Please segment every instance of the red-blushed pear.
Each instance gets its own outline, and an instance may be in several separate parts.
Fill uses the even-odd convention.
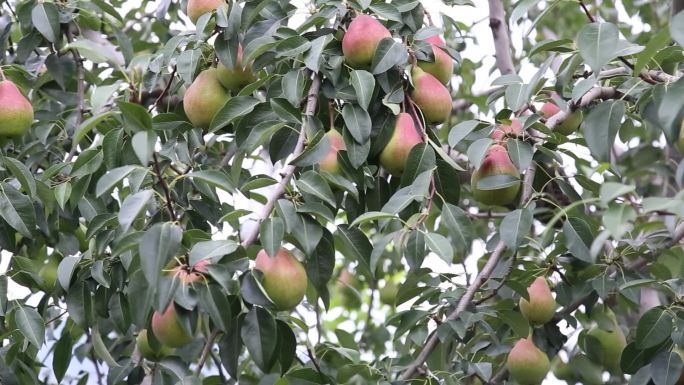
[[[539,385],[546,376],[550,368],[550,363],[547,355],[536,347],[530,338],[520,339],[514,346],[510,352],[507,359],[507,367],[512,378],[520,385]]]
[[[139,333],[136,339],[137,346],[141,356],[149,360],[153,361],[157,361],[168,355],[170,355],[173,351],[173,349],[161,344],[159,350],[154,350],[149,343],[146,329],[142,329]]]
[[[413,147],[424,140],[417,130],[412,117],[407,113],[400,113],[397,117],[393,132],[391,138],[382,151],[379,158],[380,163],[382,167],[395,176],[400,176],[403,172],[410,152]]]
[[[503,141],[506,136],[521,136],[523,132],[522,124],[519,119],[513,117],[508,124],[500,124],[492,133],[490,137],[495,140],[499,141]]]
[[[262,285],[267,294],[275,306],[279,310],[290,310],[296,307],[302,300],[306,292],[308,280],[304,266],[287,250],[281,247],[274,257],[270,257],[265,250],[260,250],[257,254],[255,264],[255,268],[263,273]]]
[[[359,15],[352,20],[342,40],[342,50],[347,64],[353,68],[368,68],[371,64],[377,48],[380,42],[384,38],[391,37],[389,30],[376,19],[367,15]]]
[[[432,75],[424,71],[419,66],[413,66],[412,73],[413,84],[414,88],[411,93],[411,98],[421,110],[427,122],[432,123],[442,123],[448,119],[452,109],[452,99],[449,90],[436,78]]]
[[[195,264],[192,266],[192,270],[198,272],[203,273],[207,273],[208,271],[208,267],[211,263],[212,262],[208,259],[204,259],[199,261]]]
[[[562,110],[555,103],[551,102],[545,102],[542,106],[540,110],[540,113],[541,111],[543,117],[547,119],[553,116]]]
[[[230,91],[237,92],[246,86],[256,81],[257,79],[252,69],[250,64],[245,65],[242,63],[243,59],[243,50],[241,45],[238,45],[237,56],[236,61],[232,69],[219,62],[217,67],[218,71],[218,79],[223,86]]]
[[[218,79],[218,70],[214,67],[201,72],[195,79],[186,91],[183,99],[184,109],[186,114],[194,126],[202,128],[208,128],[217,112],[222,108],[229,98],[228,92],[221,84]]]
[[[442,38],[436,34],[424,40],[431,44],[434,58],[434,61],[418,61],[418,66],[426,72],[432,75],[445,85],[449,83],[453,74],[453,59],[442,49],[438,47],[442,46],[446,46],[446,44]]]
[[[190,19],[194,24],[203,15],[215,11],[220,5],[225,3],[224,0],[188,0],[187,9],[187,14]]]
[[[0,83],[0,136],[14,137],[24,135],[32,125],[34,118],[34,113],[32,105],[13,82],[9,80],[2,80]]]
[[[521,298],[519,304],[522,315],[531,323],[540,325],[549,322],[554,316],[557,305],[545,278],[541,277],[537,277],[527,289],[529,301],[524,298]]]
[[[319,166],[322,171],[326,171],[332,174],[340,174],[340,166],[338,160],[337,155],[340,150],[346,150],[346,145],[342,136],[336,129],[331,129],[325,134],[328,138],[330,142],[330,149],[328,153],[324,159],[320,161]]]
[[[626,345],[626,338],[622,330],[618,324],[614,314],[610,309],[606,309],[606,315],[612,322],[607,329],[602,329],[597,325],[593,326],[587,333],[587,335],[596,339],[600,343],[602,350],[601,363],[606,369],[613,370],[618,369],[620,366],[621,355]]]
[[[488,150],[482,163],[478,169],[474,171],[471,177],[471,188],[474,198],[481,203],[491,205],[508,205],[514,201],[520,189],[520,173],[510,159],[507,151],[502,145],[493,145]],[[509,183],[501,183],[502,187],[491,189],[484,189],[478,186],[478,182],[487,177],[495,177],[509,175],[518,181],[511,180]]]
[[[152,317],[152,329],[156,338],[164,345],[174,348],[178,348],[188,344],[193,340],[193,337],[186,332],[178,318],[174,303],[171,303],[163,313],[160,313],[155,311]]]
[[[569,135],[577,131],[583,120],[583,114],[581,110],[570,112],[569,116],[554,127],[554,130],[564,135]],[[541,110],[542,116],[547,119],[548,119],[560,112],[562,110],[554,103],[550,102],[546,102],[542,105]]]

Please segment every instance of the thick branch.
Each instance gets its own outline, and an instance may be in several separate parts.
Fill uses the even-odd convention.
[[[490,26],[493,35],[495,48],[496,62],[497,67],[502,75],[510,74],[514,74],[516,71],[513,63],[511,51],[510,36],[507,25],[504,7],[502,0],[489,0],[489,12]]]
[[[283,177],[280,181],[262,209],[258,216],[257,223],[244,238],[241,243],[243,247],[247,247],[253,244],[256,240],[258,236],[259,228],[258,224],[269,217],[275,206],[276,201],[285,193],[286,187],[291,179],[295,170],[295,166],[291,165],[287,165],[282,171]],[[313,116],[316,108],[318,95],[321,83],[318,74],[314,74],[313,81],[308,93],[305,114],[307,116]],[[301,154],[304,148],[304,142],[306,138],[306,120],[302,126],[299,137],[292,156],[296,157]]]
[[[593,101],[597,99],[610,99],[622,96],[614,87],[595,87],[589,91],[581,98],[579,102],[574,105],[574,109],[587,106]],[[559,124],[568,118],[572,111],[561,111],[546,120],[546,126],[552,129]]]

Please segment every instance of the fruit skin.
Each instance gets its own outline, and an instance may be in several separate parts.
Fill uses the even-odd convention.
[[[28,131],[32,124],[34,119],[34,113],[32,105],[13,82],[9,80],[2,80],[0,83],[0,136],[9,136],[13,137],[22,135]]]
[[[380,298],[380,302],[384,304],[394,306],[395,304],[397,294],[399,290],[399,285],[393,281],[386,281],[384,286],[379,289]]]
[[[556,378],[561,380],[570,381],[574,378],[572,367],[561,359],[560,356],[556,356],[551,362],[552,372]]]
[[[348,65],[354,68],[368,68],[371,64],[378,45],[383,38],[391,37],[389,30],[376,19],[367,15],[359,15],[352,20],[342,40],[342,49],[345,60]]]
[[[503,141],[506,135],[511,136],[521,136],[523,133],[523,129],[522,124],[518,118],[514,118],[510,120],[510,124],[500,124],[492,133],[490,137],[495,140],[499,141]]]
[[[152,329],[156,338],[164,345],[169,347],[178,348],[188,344],[193,340],[193,337],[185,331],[178,318],[174,303],[171,303],[164,312],[163,315],[155,311],[152,317]]]
[[[446,46],[445,41],[440,36],[434,35],[424,40],[431,44],[434,57],[434,62],[424,61],[418,61],[418,66],[426,72],[432,75],[445,85],[448,84],[453,74],[453,59],[442,49],[438,46]]]
[[[577,131],[583,120],[583,115],[582,111],[578,110],[573,112],[564,120],[554,127],[554,130],[564,135],[569,135]],[[542,105],[541,110],[542,115],[547,119],[555,115],[562,110],[555,104],[551,102],[547,102]]]
[[[507,366],[510,373],[511,377],[521,385],[539,385],[546,376],[550,368],[550,363],[547,355],[536,347],[530,338],[525,339],[520,339],[514,346],[510,352],[507,359]]]
[[[508,205],[514,201],[520,189],[521,184],[519,171],[511,161],[505,148],[500,145],[493,145],[488,151],[482,163],[478,169],[474,171],[471,177],[471,188],[474,198],[481,203],[491,205]],[[509,175],[518,179],[518,182],[510,186],[491,190],[481,190],[477,188],[477,183],[483,178],[498,175]]]
[[[389,141],[382,151],[379,160],[382,167],[395,176],[399,176],[403,173],[407,159],[412,148],[424,140],[417,130],[412,117],[407,113],[400,113],[397,117],[393,133]]]
[[[232,70],[220,62],[217,67],[218,73],[218,80],[227,90],[237,92],[246,86],[256,81],[257,79],[250,65],[243,65],[242,61],[243,59],[243,50],[241,45],[238,45],[237,58]]]
[[[527,289],[530,300],[528,302],[525,298],[521,298],[519,304],[521,312],[526,319],[534,324],[541,325],[550,321],[554,316],[557,305],[545,278],[541,277],[537,277],[531,285]]]
[[[541,111],[543,117],[547,119],[553,116],[562,110],[555,103],[551,102],[545,102],[542,106],[540,110],[540,113]]]
[[[626,339],[622,330],[615,321],[609,331],[601,329],[597,326],[592,327],[587,333],[587,335],[595,338],[599,341],[602,348],[602,352],[601,363],[608,369],[618,369],[620,365],[621,354],[626,345]]]
[[[53,256],[49,258],[47,262],[39,269],[38,274],[43,280],[43,284],[42,288],[47,291],[52,291],[54,288],[57,281],[58,273],[59,259]]]
[[[325,158],[319,162],[320,170],[330,172],[328,173],[339,175],[340,173],[340,167],[337,156],[339,150],[346,150],[346,145],[342,136],[336,129],[331,129],[325,134],[328,138],[331,146],[329,151]]]
[[[214,67],[201,72],[185,92],[184,101],[184,109],[186,114],[194,126],[207,129],[216,114],[229,99],[229,95],[225,88],[218,82],[218,70]]]
[[[268,295],[278,310],[290,310],[296,307],[302,300],[306,292],[308,280],[304,266],[287,250],[281,247],[274,257],[270,257],[263,248],[257,254],[255,268],[263,273],[262,285]]]
[[[154,361],[158,361],[164,357],[171,354],[173,351],[173,349],[163,345],[162,344],[157,352],[150,346],[147,335],[147,330],[143,328],[139,333],[136,339],[137,346],[141,356],[149,360]]]
[[[414,66],[412,70],[412,76],[414,88],[411,93],[411,97],[415,103],[421,110],[425,118],[428,123],[442,123],[448,119],[452,109],[452,99],[449,90],[434,76],[424,71],[419,66]]]
[[[223,0],[188,0],[187,10],[187,14],[190,19],[195,24],[199,18],[206,13],[212,12],[218,8],[221,4],[225,4]]]

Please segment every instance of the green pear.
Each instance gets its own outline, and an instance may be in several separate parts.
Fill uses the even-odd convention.
[[[359,15],[352,20],[342,40],[342,49],[345,60],[348,65],[353,68],[369,68],[371,64],[377,48],[381,40],[385,38],[391,37],[389,30],[376,19],[367,15]]]
[[[340,167],[339,162],[337,156],[338,152],[342,150],[346,150],[346,145],[342,136],[336,129],[331,129],[325,134],[328,138],[330,142],[330,149],[324,159],[319,162],[320,170],[330,172],[328,173],[339,175],[340,173]]]
[[[394,306],[399,289],[399,285],[395,282],[390,280],[386,280],[384,286],[379,289],[380,302],[387,305]]]
[[[188,0],[187,10],[187,14],[190,19],[194,24],[203,15],[215,11],[220,5],[225,4],[224,0]]]
[[[308,281],[305,269],[303,265],[287,250],[281,247],[274,257],[270,257],[265,250],[260,250],[257,254],[255,264],[255,268],[263,273],[262,285],[267,294],[278,310],[290,310],[296,307],[302,300],[306,292]]]
[[[577,110],[569,114],[567,118],[555,126],[554,130],[564,135],[569,135],[577,131],[582,123],[584,118],[582,110]]]
[[[621,328],[614,322],[612,326],[607,330],[602,329],[597,326],[592,327],[587,333],[587,335],[596,339],[600,344],[602,349],[601,364],[608,369],[618,369],[620,366],[620,361],[622,353],[626,345],[626,338]]]
[[[446,46],[446,44],[442,38],[436,34],[424,40],[431,44],[434,58],[434,61],[419,61],[418,66],[426,72],[432,75],[445,85],[448,84],[453,74],[453,59],[442,49],[438,47],[442,46]]]
[[[560,380],[564,380],[569,382],[573,380],[574,376],[572,368],[569,364],[565,362],[557,355],[551,362],[551,368],[552,372],[556,378]]]
[[[32,105],[13,82],[9,80],[2,80],[0,83],[0,136],[12,137],[24,135],[32,125],[34,118],[34,113]]]
[[[228,90],[236,93],[246,86],[256,81],[257,79],[250,65],[245,65],[242,63],[243,59],[243,50],[241,45],[238,45],[237,58],[233,68],[229,68],[220,62],[217,67],[218,71],[218,79],[223,86]]]
[[[173,353],[173,349],[163,345],[160,346],[159,350],[154,350],[149,343],[146,329],[142,329],[139,333],[136,339],[137,346],[141,356],[149,360],[154,361],[158,361],[164,357]]]
[[[407,159],[412,148],[423,141],[422,135],[418,131],[411,116],[407,113],[400,113],[397,117],[393,133],[389,141],[381,152],[379,160],[382,167],[395,176],[399,176],[403,173]]]
[[[184,109],[186,114],[194,126],[202,128],[208,128],[217,112],[222,108],[229,98],[228,92],[221,84],[218,79],[218,70],[214,67],[201,72],[195,79],[186,91],[183,99]]]
[[[512,203],[516,198],[520,189],[521,184],[520,179],[520,173],[510,159],[507,151],[502,145],[493,145],[488,150],[482,163],[478,169],[474,171],[471,177],[471,188],[474,198],[483,204],[504,206]],[[502,187],[493,189],[482,189],[478,187],[478,182],[487,177],[497,177],[495,176],[508,175],[517,179],[517,182],[512,182]]]
[[[58,273],[58,268],[60,261],[57,257],[53,255],[46,262],[38,271],[38,275],[42,278],[43,282],[43,286],[42,287],[45,291],[49,292],[53,290],[57,281]]]
[[[520,339],[514,346],[510,352],[507,359],[507,367],[512,378],[520,385],[539,385],[546,376],[550,368],[550,363],[547,355],[536,347],[530,338]]]
[[[517,137],[523,135],[523,129],[522,124],[519,119],[513,117],[508,124],[500,124],[492,133],[490,137],[497,141],[504,141],[506,137]]]
[[[545,278],[541,277],[537,277],[531,285],[527,289],[529,301],[524,298],[521,298],[519,304],[521,312],[525,318],[534,324],[541,325],[551,321],[555,313],[557,305]]]
[[[452,101],[450,92],[436,77],[426,72],[418,66],[414,66],[412,70],[412,77],[414,88],[411,94],[411,98],[422,111],[426,121],[429,123],[434,123],[438,124],[446,121],[450,114],[452,109]]]
[[[175,307],[174,303],[171,303],[163,313],[155,312],[152,317],[152,329],[155,336],[163,345],[174,348],[178,348],[188,344],[194,340],[192,336],[186,332],[179,319]]]

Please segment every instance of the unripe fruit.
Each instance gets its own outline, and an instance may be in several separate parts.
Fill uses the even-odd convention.
[[[141,356],[149,360],[153,361],[157,361],[168,355],[170,355],[174,350],[164,345],[161,345],[159,350],[153,350],[149,343],[146,329],[142,329],[139,333],[136,339],[137,346]]]
[[[378,45],[383,38],[391,37],[389,30],[373,17],[366,15],[358,15],[350,24],[342,40],[342,49],[345,60],[348,65],[354,68],[366,68],[370,67]]]
[[[617,323],[614,323],[609,331],[601,329],[597,326],[592,327],[587,333],[587,335],[597,339],[601,346],[602,350],[601,363],[608,369],[615,369],[619,368],[620,364],[621,355],[626,345],[626,339],[623,332]]]
[[[583,120],[583,115],[582,111],[578,110],[573,112],[564,120],[555,126],[554,130],[564,135],[569,135],[577,131]],[[541,108],[541,112],[544,118],[548,119],[560,112],[561,110],[557,105],[551,102],[545,102]]]
[[[450,92],[439,80],[432,75],[424,71],[419,66],[414,66],[412,70],[412,77],[414,88],[411,93],[411,98],[421,110],[425,118],[428,123],[442,123],[448,119],[452,109],[452,101]]]
[[[227,90],[237,92],[246,86],[256,81],[257,79],[250,65],[243,65],[242,61],[243,59],[243,50],[241,45],[238,45],[237,56],[235,63],[232,69],[227,67],[222,63],[220,61],[217,67],[218,73],[218,80]]]
[[[306,292],[308,281],[305,269],[303,265],[287,250],[281,247],[274,257],[270,257],[265,250],[260,250],[257,254],[255,264],[255,268],[263,273],[262,285],[267,294],[275,306],[279,310],[289,310],[295,308],[302,300]]]
[[[152,327],[155,337],[164,345],[169,347],[178,348],[190,343],[194,338],[186,332],[178,318],[174,303],[171,303],[163,314],[155,311],[152,317]]]
[[[187,10],[187,14],[190,19],[195,24],[199,18],[206,13],[214,12],[221,4],[225,4],[223,0],[188,0]]]
[[[58,268],[60,261],[54,256],[49,258],[47,262],[42,266],[38,272],[38,275],[43,279],[43,284],[42,288],[46,291],[52,291],[54,288],[57,280],[58,274]]]
[[[23,95],[15,84],[9,80],[2,80],[0,83],[0,136],[20,136],[27,132],[34,120],[34,113],[32,105],[27,98]]]
[[[519,171],[511,161],[505,147],[498,145],[493,145],[488,151],[482,163],[478,169],[474,171],[471,177],[471,188],[474,198],[481,203],[491,205],[507,205],[513,202],[517,196],[521,184]],[[486,190],[478,188],[478,182],[487,177],[500,176],[503,175],[508,175],[518,180],[500,188]]]
[[[551,362],[552,372],[557,379],[568,381],[572,380],[574,376],[571,366],[560,358],[560,356],[556,356]]]
[[[514,346],[510,352],[507,359],[507,366],[512,378],[521,385],[539,385],[546,376],[550,368],[550,363],[547,355],[536,347],[530,338],[525,339],[520,339]]]
[[[337,156],[339,150],[346,150],[346,145],[342,136],[336,129],[331,129],[325,134],[328,138],[330,142],[330,149],[328,153],[324,159],[320,161],[319,165],[321,171],[326,171],[333,174],[340,174],[340,167]]]
[[[521,136],[523,133],[523,129],[522,124],[518,118],[514,118],[510,120],[510,124],[501,124],[491,133],[491,138],[498,141],[502,141],[507,136]]]
[[[202,128],[207,128],[211,123],[215,115],[229,99],[229,95],[225,88],[221,85],[218,79],[218,70],[214,67],[201,72],[193,82],[187,89],[183,100],[185,112],[193,125]]]
[[[424,140],[417,130],[412,117],[407,113],[400,113],[397,117],[393,133],[389,141],[382,151],[379,158],[381,166],[395,176],[399,176],[403,173],[407,159],[412,148]]]
[[[529,297],[529,302],[525,298],[521,298],[519,304],[521,312],[525,318],[532,323],[541,325],[550,321],[554,316],[557,305],[545,278],[541,277],[537,277],[531,285],[527,289]]]
[[[445,85],[448,84],[453,74],[453,60],[444,50],[438,47],[446,45],[443,39],[439,35],[434,35],[424,40],[431,44],[434,57],[434,62],[424,61],[419,61],[418,66],[426,72],[432,75]]]
[[[386,281],[384,286],[379,289],[380,298],[380,302],[384,304],[394,306],[395,304],[397,294],[399,290],[399,285],[393,281]]]

